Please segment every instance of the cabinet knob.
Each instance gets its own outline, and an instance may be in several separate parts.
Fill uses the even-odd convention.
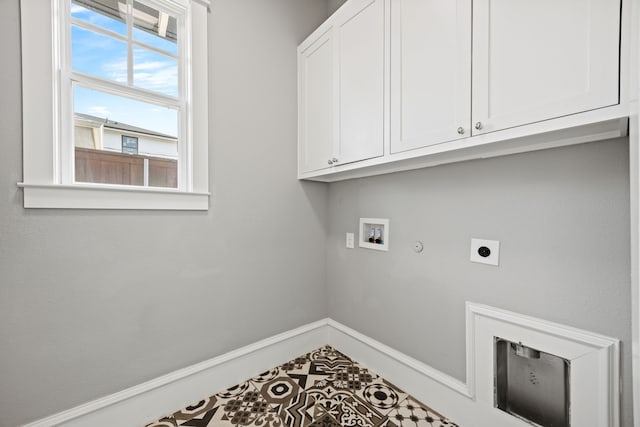
[[[334,164],[332,163],[334,162],[330,159],[326,162],[330,165]]]
[[[466,132],[465,131],[463,127],[459,127],[457,130],[458,134],[462,135]]]
[[[483,127],[482,122],[476,122],[475,127],[476,130],[481,130]]]
[[[334,157],[333,159],[332,157],[332,162],[334,163],[338,163],[338,159]]]

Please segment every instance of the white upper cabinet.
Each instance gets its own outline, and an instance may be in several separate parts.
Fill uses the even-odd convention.
[[[384,44],[384,0],[352,0],[336,13],[334,25],[338,55],[338,86],[339,95],[338,134],[334,141],[335,164],[343,164],[384,155],[384,63],[385,59]]]
[[[334,49],[331,29],[329,28],[305,46],[300,47],[298,56],[299,78],[298,87],[299,105],[298,144],[299,166],[300,172],[310,172],[330,167],[329,161],[333,156],[333,148],[335,113]]]
[[[629,94],[632,39],[632,1],[620,0],[348,0],[299,47],[299,178],[331,181],[398,171],[464,160],[489,157],[625,136],[630,112]]]
[[[303,174],[384,155],[384,122],[385,0],[352,0],[346,4],[298,47],[299,111],[299,174]]]
[[[471,0],[391,0],[391,73],[390,77],[391,97],[391,152],[394,153],[454,140],[470,136],[471,112]]]
[[[620,0],[473,0],[473,87],[472,120],[474,134],[490,132],[617,104],[619,99]]]

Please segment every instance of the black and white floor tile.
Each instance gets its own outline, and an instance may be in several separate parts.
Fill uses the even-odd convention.
[[[244,382],[151,423],[145,427],[212,427],[216,426],[303,427],[341,427],[346,426],[369,427],[458,427],[456,424],[416,400],[365,367],[329,346],[325,346],[263,373]]]

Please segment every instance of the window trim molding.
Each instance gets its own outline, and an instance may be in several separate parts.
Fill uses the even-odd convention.
[[[24,190],[24,208],[96,209],[147,210],[208,210],[210,193],[204,193],[173,191],[151,187],[120,186],[101,184],[75,184],[71,185],[53,184],[34,184],[18,183],[18,186]]]
[[[63,127],[59,118],[65,115],[65,102],[59,98],[66,96],[57,86],[63,83],[60,64],[61,54],[61,37],[65,37],[59,26],[63,22],[60,18],[62,0],[50,0],[43,3],[30,0],[21,0],[21,13],[23,109],[23,182],[17,184],[24,192],[24,208],[115,209],[208,210],[209,205],[208,140],[208,124],[207,17],[209,2],[205,0],[163,0],[186,8],[185,24],[192,26],[184,60],[191,62],[191,74],[185,73],[185,91],[188,95],[184,113],[188,119],[183,122],[191,144],[185,144],[185,163],[190,173],[183,178],[186,182],[185,190],[140,188],[125,186],[75,183],[71,184],[62,179],[62,156],[69,153],[62,153],[61,132]],[[50,44],[42,41],[51,40]]]

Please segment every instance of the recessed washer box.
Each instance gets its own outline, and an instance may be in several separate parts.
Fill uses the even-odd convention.
[[[359,247],[383,251],[388,251],[389,245],[389,219],[373,218],[360,218],[359,235]]]

